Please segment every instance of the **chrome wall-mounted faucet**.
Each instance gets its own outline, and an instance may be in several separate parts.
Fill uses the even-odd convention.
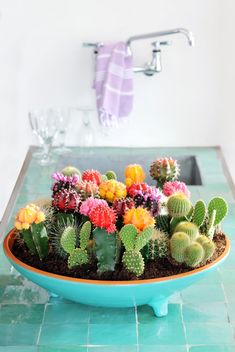
[[[133,68],[134,72],[141,72],[148,76],[152,76],[156,73],[160,73],[162,69],[161,58],[161,47],[166,45],[170,45],[172,43],[168,41],[161,41],[157,40],[151,43],[153,47],[152,52],[152,57],[151,61],[146,63],[144,66],[138,67]],[[177,34],[183,34],[187,39],[190,46],[194,46],[194,38],[192,32],[191,32],[184,28],[178,28],[174,29],[162,31],[150,33],[132,36],[126,42],[128,52],[132,55],[132,51],[131,44],[134,41],[153,38],[167,36]],[[99,49],[103,44],[101,41],[96,43],[83,43],[83,46],[88,47],[94,47],[94,53],[97,53]]]

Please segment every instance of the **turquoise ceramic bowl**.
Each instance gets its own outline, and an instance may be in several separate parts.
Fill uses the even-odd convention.
[[[156,316],[163,316],[167,314],[168,302],[169,297],[173,294],[192,284],[217,267],[223,262],[228,255],[230,247],[229,241],[227,238],[226,248],[222,255],[212,263],[200,268],[181,274],[168,277],[153,279],[129,281],[107,281],[91,280],[72,278],[45,272],[32,267],[23,263],[12,254],[11,249],[15,239],[15,233],[13,229],[6,237],[4,241],[4,250],[7,257],[16,270],[28,279],[52,293],[73,301],[89,305],[104,307],[129,307],[147,304],[152,307]]]

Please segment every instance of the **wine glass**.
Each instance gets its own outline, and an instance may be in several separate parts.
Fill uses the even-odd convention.
[[[33,132],[37,137],[42,148],[41,158],[39,160],[40,165],[49,165],[54,161],[49,157],[49,153],[54,140],[58,132],[59,126],[59,121],[58,114],[57,110],[50,108],[52,109],[44,109],[34,110],[29,113],[29,121]]]
[[[54,149],[55,152],[59,154],[64,154],[72,152],[70,151],[72,150],[66,147],[65,146],[65,139],[66,133],[70,123],[71,117],[71,108],[59,108],[54,110],[57,112],[59,122],[58,135],[57,135],[59,142],[59,146]]]
[[[77,107],[77,110],[81,112],[82,114],[82,125],[80,129],[79,144],[80,147],[84,148],[88,147],[92,147],[94,144],[94,130],[92,124],[91,117],[91,113],[94,112],[94,108],[88,106],[85,106],[81,107]]]

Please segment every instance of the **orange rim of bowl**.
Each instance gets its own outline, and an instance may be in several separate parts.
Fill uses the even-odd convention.
[[[11,250],[12,246],[13,246],[16,234],[16,230],[12,229],[5,238],[4,241],[3,246],[5,253],[9,259],[18,265],[25,269],[35,273],[53,278],[62,280],[82,283],[86,284],[109,285],[131,285],[148,284],[158,282],[170,281],[176,279],[182,278],[188,276],[190,276],[203,271],[212,267],[217,263],[221,261],[228,254],[230,247],[230,242],[226,235],[226,244],[224,252],[218,257],[213,262],[196,269],[183,273],[164,277],[158,278],[149,279],[131,280],[120,281],[102,280],[96,280],[76,278],[65,276],[44,271],[33,267],[21,261],[12,254]]]

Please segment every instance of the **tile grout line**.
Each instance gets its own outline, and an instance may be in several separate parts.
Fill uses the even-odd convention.
[[[45,303],[44,308],[43,316],[42,318],[42,322],[41,322],[38,334],[38,337],[36,342],[36,346],[40,345],[39,344],[40,339],[42,330],[42,326],[43,326],[45,320],[45,316],[46,310],[48,303]]]
[[[90,326],[91,316],[91,312],[89,308],[89,316],[88,320],[87,335],[87,341],[86,350],[87,352],[89,351],[88,349],[90,345],[89,346],[90,331]]]
[[[137,352],[139,352],[139,340],[138,327],[138,323],[139,325],[138,320],[138,314],[137,307],[136,303],[134,307],[135,311],[135,315],[136,327],[136,336],[137,348]]]
[[[189,348],[190,346],[188,344],[186,331],[186,327],[185,322],[183,316],[183,300],[180,304],[181,316],[183,327],[184,334],[185,338],[186,344],[185,344],[187,352],[189,352]]]

